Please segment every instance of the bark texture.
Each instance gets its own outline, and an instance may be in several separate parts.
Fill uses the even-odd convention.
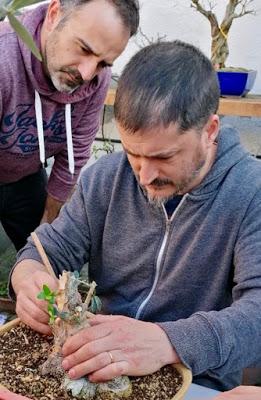
[[[255,14],[255,11],[251,7],[251,3],[253,3],[253,0],[228,0],[226,7],[225,14],[220,24],[213,10],[215,6],[213,2],[209,1],[205,2],[200,0],[191,0],[191,6],[207,18],[210,24],[211,28],[211,36],[212,40],[211,47],[211,59],[212,63],[216,69],[220,68],[224,68],[227,58],[229,54],[228,41],[228,35],[231,27],[234,20],[248,14]],[[206,2],[209,6],[204,6]]]

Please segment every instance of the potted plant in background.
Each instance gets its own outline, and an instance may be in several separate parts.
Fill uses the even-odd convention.
[[[225,14],[220,24],[213,10],[216,5],[212,1],[208,0],[208,8],[203,3],[203,1],[197,0],[191,0],[191,6],[197,11],[207,18],[211,27],[211,61],[217,71],[221,92],[221,96],[227,96],[231,95],[238,96],[245,96],[252,88],[256,77],[257,71],[240,68],[226,67],[226,62],[229,54],[228,37],[233,21],[246,15],[255,15],[256,11],[250,7],[254,0],[228,0],[226,3]]]

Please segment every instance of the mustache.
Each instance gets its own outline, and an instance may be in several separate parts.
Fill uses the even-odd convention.
[[[80,75],[78,71],[70,68],[65,68],[60,71],[65,72],[69,74],[72,78],[74,82],[80,85],[80,84],[84,83],[84,82],[81,75]]]
[[[157,178],[153,180],[150,184],[150,186],[161,187],[165,186],[166,185],[172,184],[173,183],[172,181],[168,179],[163,179]]]

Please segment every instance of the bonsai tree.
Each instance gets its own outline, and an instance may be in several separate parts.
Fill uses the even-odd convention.
[[[253,3],[253,0],[227,0],[226,5],[225,13],[222,21],[219,23],[217,18],[213,11],[215,7],[214,1],[208,0],[207,2],[208,6],[205,6],[203,1],[199,0],[191,0],[191,7],[195,8],[199,12],[208,19],[211,27],[211,36],[212,40],[211,47],[211,59],[212,63],[216,69],[224,68],[227,58],[229,54],[228,41],[228,35],[231,27],[234,20],[248,14],[254,15],[255,11],[251,7],[251,3]]]
[[[127,376],[123,376],[117,377],[110,381],[102,383],[93,383],[89,381],[87,377],[75,380],[71,380],[67,375],[62,367],[62,347],[67,338],[84,328],[89,327],[89,320],[95,313],[101,309],[101,302],[99,298],[95,293],[96,282],[89,283],[80,279],[77,272],[65,272],[60,276],[58,290],[53,293],[48,286],[44,285],[42,291],[38,294],[38,299],[46,301],[49,318],[49,322],[54,338],[54,344],[51,352],[48,358],[41,367],[41,374],[63,379],[62,387],[76,399],[92,400],[98,396],[99,400],[105,400],[126,398],[130,396],[132,392],[131,382]],[[82,292],[87,293],[85,300],[80,292],[80,286]]]
[[[33,4],[43,1],[44,0],[0,0],[0,21],[4,20],[6,16],[7,17],[11,25],[16,32],[20,37],[26,44],[35,56],[41,61],[41,55],[31,35],[22,24],[16,17],[15,15],[20,9]]]

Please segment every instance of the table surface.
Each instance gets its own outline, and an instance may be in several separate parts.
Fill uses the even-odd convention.
[[[218,111],[219,115],[229,115],[251,117],[261,117],[261,95],[249,95],[245,97],[234,97],[220,98],[220,103]],[[115,95],[116,89],[110,88],[105,101],[105,105],[114,105]]]
[[[189,389],[184,398],[184,400],[210,400],[214,398],[219,392],[215,390],[211,389],[195,384],[192,383]]]

